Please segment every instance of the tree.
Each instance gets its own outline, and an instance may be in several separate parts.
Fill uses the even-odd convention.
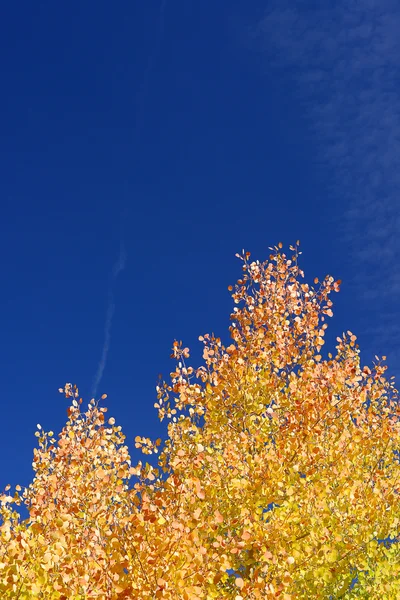
[[[337,339],[335,355],[320,356],[329,317],[333,316],[330,292],[339,290],[340,282],[328,276],[314,287],[302,282],[304,275],[298,265],[298,246],[290,248],[294,255],[289,259],[278,245],[267,262],[251,261],[249,253],[242,253],[243,275],[233,290],[234,309],[230,331],[232,342],[227,347],[214,335],[201,336],[204,363],[196,370],[186,364],[190,351],[175,341],[172,355],[178,362],[169,382],[156,387],[159,418],[169,420],[165,444],[137,436],[135,443],[146,454],[159,453],[158,468],[141,462],[133,468],[123,434],[112,418],[106,422],[102,402],[92,399],[83,413],[77,387],[67,384],[62,391],[71,401],[67,422],[58,439],[38,427],[39,448],[34,451],[34,480],[26,490],[5,491],[1,499],[0,589],[2,598],[90,599],[258,599],[361,598],[392,599],[400,597],[399,505],[400,475],[399,451],[400,415],[397,392],[385,376],[384,359],[377,359],[372,368],[361,366],[356,337],[350,332]],[[29,509],[29,519],[22,521],[17,510],[22,502]]]

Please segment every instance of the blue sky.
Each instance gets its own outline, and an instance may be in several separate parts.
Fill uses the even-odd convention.
[[[168,357],[175,337],[193,349],[193,363],[200,361],[198,335],[213,331],[226,338],[232,304],[226,287],[240,276],[240,262],[233,256],[244,247],[261,260],[267,258],[270,244],[302,242],[303,267],[309,280],[327,273],[343,280],[342,292],[334,297],[336,312],[330,324],[330,340],[349,328],[359,337],[364,363],[375,354],[387,354],[392,375],[400,372],[399,334],[400,166],[399,4],[388,0],[348,2],[274,1],[192,3],[168,0],[145,2],[23,2],[3,5],[0,37],[2,72],[0,162],[2,286],[1,311],[2,435],[0,441],[0,488],[7,483],[29,484],[36,423],[58,432],[66,417],[66,402],[56,390],[66,382],[76,383],[87,400],[93,389],[108,393],[109,412],[123,427],[130,448],[135,435],[162,435],[153,404],[158,373],[167,377],[174,364]]]

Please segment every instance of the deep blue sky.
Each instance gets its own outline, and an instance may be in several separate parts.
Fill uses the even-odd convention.
[[[333,338],[349,328],[359,336],[365,362],[374,354],[388,354],[391,373],[400,372],[398,303],[400,294],[399,259],[400,124],[399,43],[400,8],[389,0],[355,2],[351,11],[344,0],[324,3],[290,0],[245,2],[230,1],[191,3],[183,0],[54,2],[24,0],[3,5],[0,29],[1,91],[0,177],[2,282],[0,359],[3,428],[0,443],[0,485],[30,482],[36,423],[58,432],[65,419],[66,402],[56,390],[66,382],[77,383],[88,400],[103,351],[111,285],[114,302],[108,352],[98,391],[108,393],[109,412],[123,426],[130,448],[135,434],[158,436],[161,430],[153,406],[158,373],[167,377],[174,364],[168,357],[175,337],[194,349],[194,363],[200,358],[197,336],[211,330],[225,338],[232,304],[226,287],[240,276],[240,262],[233,256],[244,247],[262,261],[269,255],[268,247],[280,241],[287,245],[301,239],[306,278],[331,274],[343,280],[341,295],[335,295],[336,313],[330,325]],[[121,245],[127,257],[121,262]]]

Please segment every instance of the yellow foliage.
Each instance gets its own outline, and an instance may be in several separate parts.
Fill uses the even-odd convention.
[[[76,386],[68,384],[61,390],[70,400],[68,420],[58,440],[38,427],[38,447],[34,454],[35,479],[27,489],[12,496],[7,489],[0,498],[0,597],[6,599],[164,599],[168,600],[358,598],[386,600],[400,598],[400,551],[397,542],[387,547],[378,540],[398,538],[400,518],[399,407],[396,390],[384,377],[386,368],[379,358],[371,368],[361,366],[356,338],[350,331],[337,341],[335,356],[321,356],[328,318],[333,315],[329,296],[341,283],[328,276],[315,289],[302,281],[297,245],[289,259],[278,246],[267,262],[251,262],[249,253],[242,254],[243,275],[231,292],[235,304],[230,331],[232,340],[228,348],[214,335],[201,336],[204,364],[195,369],[186,364],[190,351],[175,341],[172,354],[178,362],[169,382],[157,387],[157,407],[160,419],[169,418],[168,437],[164,444],[137,435],[134,443],[146,454],[159,453],[158,470],[141,462],[133,468],[124,437],[113,417],[105,424],[104,409],[93,399],[84,413]],[[22,502],[29,510],[29,519],[22,522],[17,511]]]

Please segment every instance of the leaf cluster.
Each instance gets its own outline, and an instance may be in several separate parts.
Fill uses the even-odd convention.
[[[297,243],[290,258],[277,246],[266,262],[251,261],[249,253],[240,254],[244,272],[232,291],[234,306],[230,328],[231,342],[227,347],[214,335],[199,336],[203,347],[203,364],[196,368],[188,366],[189,349],[175,341],[172,354],[177,363],[170,380],[157,386],[157,408],[160,420],[168,419],[168,437],[164,443],[137,436],[134,443],[145,454],[158,454],[158,468],[142,461],[133,467],[124,435],[113,418],[106,420],[106,408],[93,399],[85,412],[77,388],[69,383],[61,390],[70,401],[67,423],[58,438],[38,427],[33,465],[35,476],[31,485],[23,491],[18,485],[13,496],[7,488],[0,498],[0,590],[2,598],[90,599],[260,599],[359,598],[394,599],[400,597],[399,503],[400,477],[399,459],[400,415],[397,391],[385,377],[386,365],[378,358],[372,367],[362,366],[355,335],[349,332],[338,338],[334,354],[321,355],[328,319],[333,316],[330,294],[341,286],[330,276],[309,286],[298,264],[299,251]],[[22,521],[17,509],[22,503],[29,509],[29,519]]]

